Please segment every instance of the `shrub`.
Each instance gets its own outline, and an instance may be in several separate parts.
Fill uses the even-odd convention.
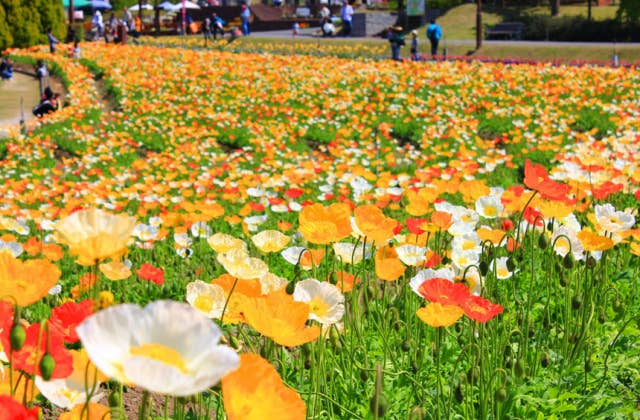
[[[582,108],[578,113],[577,117],[571,128],[576,131],[581,132],[588,132],[595,129],[596,131],[594,135],[595,138],[600,139],[609,134],[614,134],[616,127],[615,123],[611,120],[609,115],[601,110],[590,108]]]
[[[234,150],[246,147],[250,145],[249,139],[251,134],[247,128],[241,126],[237,126],[239,127],[228,128],[221,132],[218,136],[216,140],[222,147],[227,149]]]
[[[8,153],[8,149],[5,141],[1,141],[0,144],[0,161],[5,160],[7,156]]]
[[[565,16],[555,17],[539,15],[521,15],[513,18],[524,23],[522,38],[529,40],[543,40],[548,39],[554,41],[581,41],[585,42],[592,41],[610,42],[615,41],[640,41],[640,23],[630,23],[624,24],[621,20],[611,19],[599,21],[589,20],[583,16]]]
[[[421,148],[422,137],[424,130],[420,123],[415,118],[408,121],[400,119],[398,119],[393,124],[392,128],[393,136],[399,141],[400,145],[410,144],[419,149]]]
[[[513,124],[511,119],[507,117],[500,117],[494,116],[492,117],[482,116],[479,124],[477,133],[479,137],[485,140],[488,140],[500,137],[513,129]]]
[[[327,145],[335,139],[336,132],[331,128],[324,125],[318,124],[314,124],[309,127],[303,136],[303,138],[308,145],[313,148],[317,148],[321,145]]]

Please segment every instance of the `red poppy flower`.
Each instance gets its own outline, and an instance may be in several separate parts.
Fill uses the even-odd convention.
[[[9,336],[13,323],[14,314],[13,313],[13,305],[8,302],[0,301],[0,341],[1,345],[0,350],[4,349],[5,353],[8,353],[10,346]]]
[[[50,319],[50,328],[60,335],[65,343],[74,343],[80,340],[76,332],[76,327],[93,313],[93,302],[88,299],[78,303],[68,302],[63,304],[53,309]]]
[[[551,200],[564,200],[571,189],[568,185],[556,182],[550,179],[546,170],[542,165],[534,164],[527,160],[526,159],[524,171],[525,175],[524,184],[529,188],[538,192],[545,198]]]
[[[479,296],[475,296],[471,295],[463,302],[461,306],[467,316],[475,321],[483,323],[488,321],[502,313],[504,309],[501,305],[492,303],[488,300]]]
[[[592,188],[592,194],[594,198],[600,200],[604,200],[608,198],[612,194],[620,191],[623,189],[623,185],[618,183],[614,183],[610,181],[607,181],[598,188]]]
[[[32,375],[36,374],[41,376],[39,365],[41,360],[47,349],[47,341],[48,343],[48,352],[53,357],[55,364],[51,378],[56,379],[67,378],[73,372],[73,358],[71,354],[65,347],[61,336],[53,330],[49,330],[48,337],[45,332],[41,332],[40,323],[34,323],[26,329],[26,338],[23,347],[18,351],[13,352],[13,358],[14,368],[25,372]],[[38,349],[38,341],[41,343]]]
[[[529,224],[534,225],[539,227],[543,226],[544,222],[544,218],[543,214],[539,211],[529,206],[523,211],[523,217]]]
[[[425,298],[432,302],[437,302],[446,305],[461,305],[470,295],[468,288],[463,283],[454,283],[446,279],[436,277],[425,281],[419,286],[418,291]]]
[[[39,417],[38,406],[28,409],[8,395],[0,395],[0,420],[38,420]]]
[[[141,265],[140,269],[136,270],[137,274],[141,279],[151,281],[158,285],[162,285],[164,282],[164,272],[162,268],[157,268],[150,264],[145,263]]]
[[[302,195],[304,191],[302,189],[296,188],[291,188],[285,192],[285,196],[293,199],[297,198]]]

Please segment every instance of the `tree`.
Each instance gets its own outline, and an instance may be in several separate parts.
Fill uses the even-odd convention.
[[[64,11],[61,1],[55,0],[36,0],[35,3],[40,15],[39,29],[44,40],[46,40],[46,34],[49,28],[51,28],[55,36],[59,39],[64,40],[66,33],[66,25]]]
[[[640,22],[640,0],[620,0],[619,7],[617,13],[617,18],[627,23],[635,23]]]
[[[3,50],[13,45],[13,37],[9,26],[6,20],[6,13],[3,5],[0,2],[0,50]]]
[[[551,12],[551,16],[558,16],[560,11],[560,0],[550,0]]]
[[[36,7],[35,3],[19,0],[0,0],[4,7],[6,14],[6,20],[13,38],[13,45],[19,47],[23,47],[37,44],[41,40],[40,23],[40,15]]]

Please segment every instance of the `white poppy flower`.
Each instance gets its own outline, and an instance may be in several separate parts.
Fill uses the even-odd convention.
[[[91,360],[104,374],[121,382],[135,385],[152,392],[177,396],[188,396],[204,391],[219,382],[222,377],[239,366],[239,356],[228,346],[217,345],[222,335],[221,329],[204,315],[187,304],[168,300],[152,302],[144,308],[132,304],[124,304],[110,307],[87,318],[76,330]]]
[[[411,266],[418,266],[424,263],[426,260],[427,247],[421,247],[414,245],[409,244],[405,244],[396,247],[395,249],[399,259],[406,265]]]
[[[212,230],[210,226],[205,222],[201,221],[198,221],[191,226],[191,235],[197,238],[204,237],[202,238],[211,236]]]
[[[345,264],[356,264],[363,260],[363,258],[368,259],[371,255],[371,245],[366,243],[366,245],[361,242],[357,245],[353,243],[345,242],[337,242],[333,244],[333,249],[336,256],[338,258]]]
[[[495,195],[489,195],[478,198],[475,203],[475,208],[477,213],[482,217],[489,219],[493,219],[498,217],[503,213],[504,207],[499,196]]]
[[[197,280],[186,285],[186,300],[190,305],[204,314],[209,318],[214,318],[219,319],[222,315],[222,313],[226,300],[224,289],[220,286],[204,282],[200,280]]]
[[[329,325],[334,324],[340,321],[344,314],[344,296],[337,287],[330,283],[326,282],[321,282],[315,279],[307,279],[296,283],[293,297],[295,301],[304,302],[309,305],[309,319],[317,321],[324,325]]]

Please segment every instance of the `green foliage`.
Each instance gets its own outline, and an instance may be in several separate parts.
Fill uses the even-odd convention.
[[[334,140],[336,135],[335,130],[330,128],[325,125],[319,124],[315,124],[310,126],[304,134],[303,138],[308,145],[313,148],[316,148],[321,145],[327,145]]]
[[[3,142],[0,142],[0,161],[5,160],[7,156],[8,152],[8,149],[5,141],[1,141]]]
[[[521,15],[511,18],[524,23],[522,39],[533,40],[570,41],[638,41],[640,37],[640,26],[637,22],[624,25],[620,19],[590,20],[583,16],[563,16],[555,17],[540,15]]]
[[[513,123],[511,118],[507,117],[488,116],[484,115],[480,119],[477,132],[479,137],[486,140],[493,139],[497,137],[500,137],[513,129]]]
[[[3,50],[9,47],[13,44],[13,36],[9,26],[6,19],[6,12],[3,4],[0,1],[0,50]]]
[[[24,47],[46,42],[47,29],[51,28],[58,39],[63,39],[66,33],[64,12],[61,2],[54,0],[38,0],[34,1],[18,0],[0,0],[0,50],[13,46]]]
[[[595,138],[600,139],[609,134],[614,134],[616,127],[615,123],[611,120],[609,115],[603,111],[598,109],[588,108],[585,107],[580,110],[575,121],[572,125],[572,129],[579,132],[587,132],[596,129],[594,136]]]
[[[247,128],[240,126],[236,127],[223,129],[225,130],[219,133],[216,139],[219,144],[224,148],[231,150],[240,149],[246,147],[250,145],[249,139],[251,135],[250,131]]]
[[[636,23],[640,22],[640,2],[637,0],[620,0],[619,7],[617,13],[617,18],[624,21],[628,23]]]
[[[421,146],[421,142],[424,129],[420,123],[415,119],[406,120],[398,119],[393,124],[393,136],[399,141],[400,145],[410,144],[419,149]]]

